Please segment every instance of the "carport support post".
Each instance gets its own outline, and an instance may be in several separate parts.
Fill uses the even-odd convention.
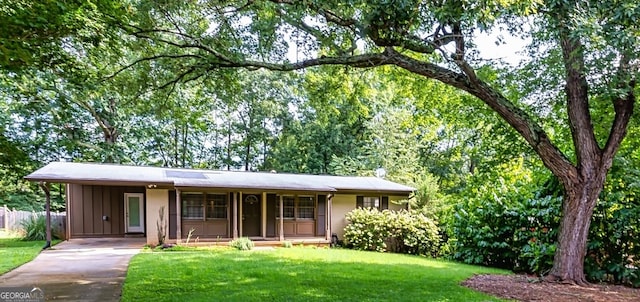
[[[50,192],[49,183],[48,183],[41,181],[39,184],[40,186],[43,190],[45,194],[45,202],[46,224],[46,243],[43,249],[47,249],[47,248],[51,247],[52,236],[51,227],[50,203]]]

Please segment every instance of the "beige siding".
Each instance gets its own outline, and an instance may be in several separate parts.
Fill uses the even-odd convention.
[[[331,232],[337,234],[338,238],[342,240],[344,236],[344,229],[347,224],[345,217],[347,213],[356,208],[356,199],[357,195],[349,195],[337,194],[332,198],[331,215]]]
[[[406,204],[396,204],[395,202],[403,200],[405,200],[409,197],[403,196],[389,196],[389,209],[398,211],[396,210],[407,209]]]
[[[344,229],[348,223],[345,217],[347,213],[356,208],[356,203],[357,195],[336,194],[332,200],[331,227],[331,232],[336,234],[340,240],[344,240]],[[407,199],[407,196],[389,196],[389,210],[399,210],[407,207],[406,206],[396,204],[392,201],[397,201]]]
[[[169,209],[168,190],[164,189],[146,189],[146,213],[147,217],[146,222],[146,230],[147,244],[151,244],[155,245],[159,243],[158,236],[158,224],[160,220],[159,212],[161,207],[164,207],[164,219],[165,229],[164,233],[168,236],[168,219]]]

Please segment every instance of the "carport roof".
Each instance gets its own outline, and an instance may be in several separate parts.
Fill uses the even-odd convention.
[[[255,172],[185,169],[107,164],[60,162],[53,162],[25,177],[27,180],[66,183],[112,184],[149,186],[149,185],[197,188],[246,189],[304,191],[333,192],[347,191],[356,192],[360,191],[371,192],[408,194],[414,191],[414,188],[379,178],[373,177],[341,176]]]

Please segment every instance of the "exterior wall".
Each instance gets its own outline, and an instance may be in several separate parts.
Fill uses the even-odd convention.
[[[331,232],[336,234],[340,240],[344,240],[344,229],[348,223],[345,217],[347,213],[356,208],[357,196],[363,194],[355,194],[351,195],[343,194],[337,194],[333,196],[331,207],[332,210],[331,215]],[[407,196],[389,196],[388,210],[398,210],[405,209],[406,205],[400,205],[393,202],[396,201],[407,199]]]
[[[331,215],[331,232],[336,234],[341,241],[344,237],[344,229],[347,224],[345,217],[347,213],[356,208],[356,199],[357,195],[349,195],[337,194],[333,196],[331,208],[332,212]]]
[[[69,238],[90,237],[123,237],[125,233],[124,210],[124,193],[145,193],[144,187],[109,186],[69,184],[67,193],[68,199]]]
[[[405,196],[389,196],[389,209],[392,210],[399,211],[397,210],[405,209],[407,208],[406,204],[397,204],[394,202],[398,201],[405,200],[408,198]]]
[[[168,239],[169,213],[169,206],[168,189],[146,189],[146,205],[145,209],[146,213],[146,232],[147,244],[157,245],[159,242],[158,234],[159,235],[158,225],[160,222],[160,209],[163,208],[163,212],[162,223],[164,228],[165,240]]]

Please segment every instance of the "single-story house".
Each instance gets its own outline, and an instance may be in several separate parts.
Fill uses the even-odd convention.
[[[272,240],[277,241],[303,239],[323,243],[330,242],[334,233],[341,239],[346,222],[345,214],[359,206],[386,209],[400,209],[404,206],[393,202],[405,199],[416,189],[376,177],[358,177],[231,171],[204,170],[88,163],[53,162],[27,176],[27,180],[48,183],[66,183],[67,238],[145,236],[148,244],[157,244],[163,233],[167,242],[183,242],[188,239],[203,241],[222,241],[242,237],[248,237],[254,240]]]

